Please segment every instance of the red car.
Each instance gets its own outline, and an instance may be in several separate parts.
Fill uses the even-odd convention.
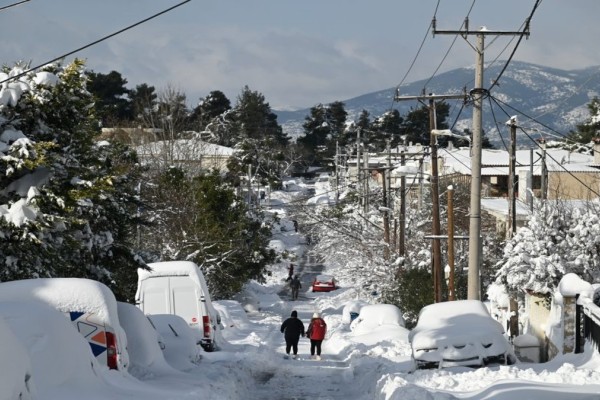
[[[315,277],[312,283],[312,292],[328,292],[337,289],[335,280],[332,276],[326,275],[319,275]]]

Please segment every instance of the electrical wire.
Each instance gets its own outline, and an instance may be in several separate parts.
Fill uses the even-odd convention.
[[[425,92],[427,86],[434,78],[446,59],[453,47],[455,43],[459,36],[459,34],[456,34],[444,56],[431,76],[426,82],[424,85],[423,91]],[[473,9],[476,2],[476,0],[473,0],[466,17],[465,18],[459,29],[460,31],[465,25],[465,23],[468,19]]]
[[[67,57],[104,41],[140,25],[158,17],[191,1],[192,0],[185,0],[177,4],[153,15],[142,20],[117,31],[69,52],[24,71],[8,78],[0,81],[0,84],[10,81],[16,80],[26,75],[47,65]]]
[[[414,57],[407,71],[397,86],[397,89],[402,85],[414,66],[423,47],[427,37],[429,36],[429,33],[433,24],[434,19],[435,20],[440,3],[441,0],[437,0],[437,2],[432,20],[428,26],[427,30],[419,47],[417,52]]]
[[[500,103],[523,116],[529,120],[543,127],[549,131],[552,132],[564,140],[573,144],[576,144],[588,149],[588,150],[592,150],[592,148],[585,144],[577,142],[569,138],[566,134],[559,132],[545,124],[535,118],[530,116],[523,111],[519,110],[505,102],[496,97],[491,96],[495,103]]]
[[[584,182],[570,171],[564,167],[561,163],[551,156],[551,154],[546,153],[546,156],[553,161],[568,174],[577,181],[584,187],[588,189],[592,194],[593,192],[596,196],[600,197],[600,193],[599,193]],[[543,150],[542,146],[536,141],[520,126],[520,130],[539,148]],[[497,103],[500,109],[509,117],[511,116]]]
[[[0,11],[3,10],[17,6],[28,2],[32,0],[23,0],[15,3],[0,7]]]
[[[492,85],[488,88],[488,92],[492,90],[493,87],[499,85],[499,81],[502,76],[503,75],[515,54],[525,34],[529,30],[529,26],[534,15],[542,0],[536,0],[536,1],[530,14],[526,21],[523,31],[516,43],[514,48],[505,64],[497,78],[493,81]]]

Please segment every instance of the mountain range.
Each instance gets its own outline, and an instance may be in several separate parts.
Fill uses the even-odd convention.
[[[495,86],[490,91],[490,98],[485,98],[483,113],[483,128],[490,141],[497,146],[502,146],[502,139],[506,140],[508,133],[505,123],[511,116],[517,115],[519,124],[529,135],[519,132],[517,140],[519,147],[531,147],[531,141],[543,137],[549,140],[559,138],[576,129],[576,125],[583,123],[590,117],[587,106],[594,96],[600,96],[600,65],[576,70],[563,70],[522,62],[512,61]],[[474,86],[475,67],[471,66],[452,70],[435,76],[431,79],[406,83],[397,88],[399,96],[414,96],[424,94],[461,94],[466,88],[467,94]],[[375,118],[392,109],[398,109],[401,115],[421,106],[417,101],[393,101],[397,91],[395,87],[366,94],[343,101],[350,121],[356,119],[363,109],[368,111],[371,119]],[[302,123],[310,113],[310,108],[293,111],[274,111],[285,132],[292,137],[303,135]],[[462,106],[462,100],[448,100],[451,109],[447,122],[459,132],[466,128],[471,128],[472,111],[473,107],[469,104]],[[490,88],[501,72],[505,62],[499,62],[486,66],[484,74],[484,88]]]

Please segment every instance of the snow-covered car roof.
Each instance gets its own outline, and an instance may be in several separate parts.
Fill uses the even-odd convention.
[[[333,280],[334,279],[333,276],[329,275],[317,275],[315,278],[316,281],[323,282],[328,282]]]
[[[94,280],[79,278],[39,278],[37,279],[29,279],[0,283],[0,301],[37,300],[50,305],[61,312],[71,312],[75,311],[94,314],[111,326],[116,329],[120,327],[115,296],[107,286]]]
[[[457,366],[482,366],[495,363],[502,364],[513,364],[516,359],[501,324],[491,317],[484,303],[477,300],[460,300],[433,304],[422,308],[416,327],[408,334],[412,349],[412,357],[418,368],[437,368]]]
[[[359,316],[351,323],[350,328],[354,334],[366,334],[378,330],[381,326],[388,325],[392,325],[402,327],[406,325],[401,311],[397,306],[390,304],[375,304],[373,305],[365,305],[360,310]]]

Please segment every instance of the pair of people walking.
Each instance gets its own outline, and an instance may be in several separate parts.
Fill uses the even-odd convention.
[[[304,329],[304,325],[301,320],[297,317],[297,311],[293,310],[291,313],[291,317],[286,319],[282,324],[280,329],[284,336],[286,343],[286,358],[288,358],[291,350],[293,354],[292,358],[296,359],[298,351],[298,343],[301,336],[305,336],[309,338],[311,342],[311,358],[319,360],[321,359],[321,345],[325,337],[327,329],[327,326],[324,320],[320,317],[319,313],[314,313],[306,331]]]

